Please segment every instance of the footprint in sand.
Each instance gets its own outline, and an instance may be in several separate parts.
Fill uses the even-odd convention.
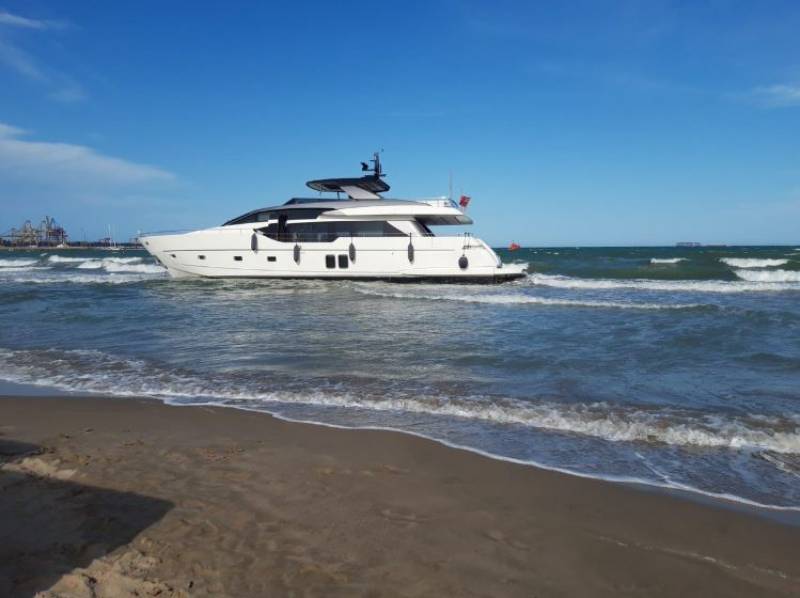
[[[484,533],[487,537],[495,542],[505,544],[519,550],[527,550],[530,548],[526,544],[517,540],[509,538],[502,532],[498,530],[489,530]]]
[[[412,512],[402,512],[391,509],[384,509],[379,512],[384,519],[410,527],[414,527],[427,521],[427,518],[422,517]]]
[[[409,470],[386,464],[373,468],[367,469],[363,469],[358,472],[361,475],[368,477],[374,477],[379,474],[384,474],[401,475],[409,473]]]

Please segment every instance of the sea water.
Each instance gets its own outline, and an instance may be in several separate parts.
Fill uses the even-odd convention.
[[[336,281],[171,280],[144,252],[40,251],[0,252],[0,380],[58,391],[156,397],[175,404],[213,404],[265,411],[287,418],[344,426],[397,429],[500,457],[603,479],[632,480],[775,508],[800,509],[800,247],[739,247],[727,248],[533,248],[499,253],[505,261],[528,262],[531,274],[519,281],[498,285],[402,284]]]

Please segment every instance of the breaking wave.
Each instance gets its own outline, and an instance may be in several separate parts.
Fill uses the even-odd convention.
[[[749,258],[736,258],[722,257],[719,261],[736,268],[760,268],[781,266],[787,264],[789,260],[787,259]]]
[[[92,258],[78,257],[71,257],[56,255],[51,255],[46,259],[53,263],[79,263],[84,262]]]
[[[0,259],[0,268],[15,268],[17,269],[32,266],[38,263],[38,260],[34,259]]]
[[[676,264],[687,260],[687,258],[651,258],[650,263],[654,265],[662,264]]]
[[[780,270],[736,270],[735,273],[738,277],[746,281],[752,282],[773,283],[785,283],[789,282],[796,283],[800,283],[800,271],[791,271],[778,269]]]
[[[30,272],[31,268],[12,276],[5,276],[1,279],[6,282],[29,284],[59,284],[63,283],[82,284],[120,284],[135,283],[150,280],[156,280],[161,277],[146,276],[141,273],[120,274],[116,273],[100,274],[78,274],[66,272],[58,273],[50,271],[43,275]],[[1,269],[0,274],[5,272]]]
[[[150,273],[155,274],[165,272],[164,268],[155,264],[141,263],[143,259],[139,257],[123,258],[116,258],[112,257],[99,259],[91,258],[79,264],[77,268],[83,270],[98,270],[103,269],[110,273]]]
[[[104,267],[109,273],[132,273],[155,274],[162,274],[167,271],[161,266],[153,264],[105,264]]]
[[[619,301],[604,301],[561,299],[531,296],[506,294],[500,295],[482,295],[450,294],[428,295],[419,293],[389,292],[375,291],[365,287],[355,287],[356,291],[362,294],[378,297],[442,301],[450,301],[504,305],[534,305],[597,308],[656,310],[690,309],[706,307],[700,304],[671,304],[623,302]]]
[[[147,395],[169,401],[184,398],[198,398],[225,406],[237,406],[239,401],[265,405],[283,403],[425,414],[460,418],[589,436],[613,442],[638,442],[666,444],[676,446],[718,448],[736,450],[766,450],[786,454],[800,454],[800,417],[723,416],[688,409],[627,407],[598,403],[563,404],[488,396],[451,397],[438,395],[389,396],[385,394],[315,391],[304,392],[275,390],[264,384],[262,372],[213,375],[205,379],[189,372],[177,372],[145,361],[122,359],[96,351],[74,350],[65,351],[47,350],[14,351],[0,348],[0,378],[13,382],[50,386],[63,390],[127,396]]]
[[[120,284],[151,279],[156,275],[162,275],[166,272],[164,268],[139,256],[117,257],[69,256],[41,254],[40,259],[0,259],[0,273],[4,282],[47,284],[52,283],[81,283],[85,284],[100,283]]]
[[[569,289],[590,289],[594,290],[615,289],[633,289],[654,291],[726,293],[779,291],[786,290],[800,290],[798,284],[790,284],[798,280],[791,278],[785,281],[769,280],[745,281],[701,280],[679,280],[673,281],[641,279],[624,280],[620,279],[593,279],[577,278],[560,275],[551,275],[534,273],[527,276],[528,283],[549,287]]]

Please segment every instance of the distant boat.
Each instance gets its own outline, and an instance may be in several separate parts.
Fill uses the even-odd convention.
[[[123,247],[117,245],[113,239],[112,230],[111,225],[108,225],[108,245],[107,250],[116,252],[118,251],[122,251]]]
[[[520,249],[521,247],[520,245],[515,242],[512,242],[509,247],[509,251],[515,251]]]

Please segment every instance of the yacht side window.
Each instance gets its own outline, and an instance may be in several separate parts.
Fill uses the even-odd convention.
[[[324,222],[308,222],[286,223],[282,228],[279,223],[273,222],[266,227],[259,229],[259,232],[272,239],[283,242],[331,242],[341,237],[373,237],[406,236],[400,231],[386,221],[338,221]]]
[[[421,236],[435,236],[433,232],[431,231],[429,227],[422,222],[418,220],[414,220],[413,223],[416,229]]]

